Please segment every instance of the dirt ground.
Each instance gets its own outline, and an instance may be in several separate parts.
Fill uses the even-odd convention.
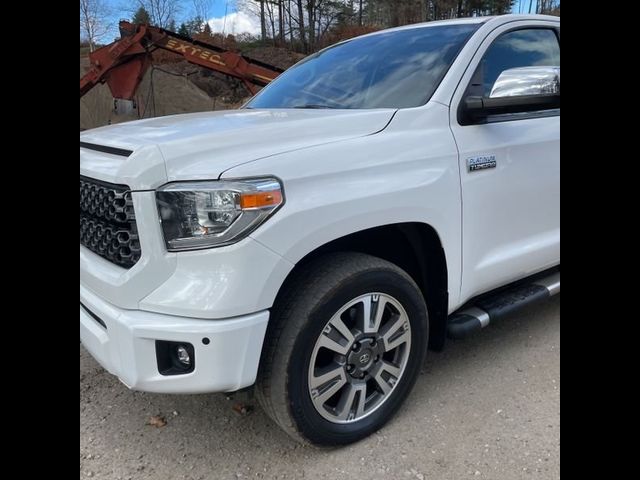
[[[559,479],[560,400],[560,296],[493,325],[468,340],[449,343],[443,353],[430,353],[413,392],[398,415],[378,433],[352,446],[328,450],[300,446],[279,430],[259,408],[245,416],[235,413],[225,395],[171,396],[132,392],[107,373],[80,346],[80,478],[160,480],[169,479],[327,479],[342,478],[442,480],[480,479],[505,480],[532,479],[540,480]],[[150,417],[157,415],[167,418],[167,425],[161,428],[147,425]]]

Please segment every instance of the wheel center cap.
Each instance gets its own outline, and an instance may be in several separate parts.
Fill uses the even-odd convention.
[[[360,348],[351,352],[347,359],[347,363],[352,366],[349,372],[354,378],[361,378],[371,369],[374,364],[378,354],[379,353],[377,347],[372,347],[370,339],[366,339],[360,342]]]
[[[363,373],[367,372],[373,363],[374,356],[374,352],[369,348],[362,348],[358,351],[353,353],[350,357],[350,363],[354,365],[354,375],[359,376]]]

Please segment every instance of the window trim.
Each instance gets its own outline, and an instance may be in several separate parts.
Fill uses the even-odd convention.
[[[503,115],[497,115],[481,121],[467,122],[462,122],[462,111],[465,99],[468,95],[468,91],[472,81],[477,72],[481,62],[487,52],[499,38],[506,34],[516,31],[525,30],[551,30],[555,36],[560,50],[560,38],[559,25],[550,24],[546,25],[537,24],[539,25],[521,25],[509,28],[497,34],[497,35],[482,52],[478,58],[478,55],[482,46],[477,50],[472,61],[475,62],[474,68],[459,100],[456,110],[456,121],[458,126],[464,127],[518,121],[539,118],[543,118],[560,116],[560,109],[543,110],[531,112],[524,112],[507,116]],[[492,31],[485,36],[485,40],[491,35]],[[517,118],[512,117],[517,116]]]

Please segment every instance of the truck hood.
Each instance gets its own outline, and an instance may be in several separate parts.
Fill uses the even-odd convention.
[[[171,116],[130,122],[87,131],[80,133],[81,149],[80,174],[112,182],[129,185],[132,189],[151,189],[170,181],[216,179],[225,171],[240,164],[261,159],[282,153],[373,134],[381,131],[389,124],[396,110],[392,109],[360,110],[346,110],[272,109],[268,110],[246,109],[245,110],[210,112]]]

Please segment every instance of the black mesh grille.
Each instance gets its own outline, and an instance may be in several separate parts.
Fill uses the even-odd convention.
[[[135,265],[140,258],[141,250],[130,189],[124,185],[110,184],[80,176],[80,244],[109,261],[125,268],[130,268]]]

